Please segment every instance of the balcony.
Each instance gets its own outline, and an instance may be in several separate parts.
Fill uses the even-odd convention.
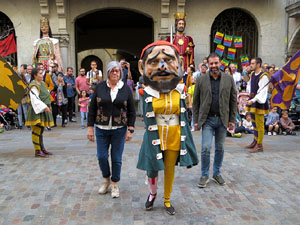
[[[286,0],[286,7],[285,9],[286,11],[289,15],[289,17],[294,17],[292,18],[300,17],[300,0]]]

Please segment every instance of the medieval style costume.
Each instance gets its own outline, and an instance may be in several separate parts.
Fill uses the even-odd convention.
[[[27,114],[27,119],[25,125],[28,126],[32,126],[32,140],[34,147],[35,151],[35,157],[45,157],[52,154],[50,152],[46,151],[43,142],[43,135],[44,127],[50,127],[54,125],[53,121],[52,112],[45,112],[45,109],[51,105],[50,94],[42,80],[40,84],[36,81],[32,81],[29,86],[30,90],[29,94],[30,98],[30,102]]]
[[[181,13],[177,13],[175,16],[175,27],[176,33],[173,37],[173,41],[172,43],[178,47],[180,55],[181,56],[184,58],[184,68],[186,72],[187,70],[187,66],[188,68],[190,64],[194,65],[194,43],[192,37],[188,36],[187,36],[183,33],[185,28],[186,22],[185,20],[186,16],[186,15]],[[184,21],[184,25],[183,30],[178,29],[178,21],[181,21],[179,20]],[[168,37],[167,40],[168,41],[170,42],[171,41],[171,37]]]
[[[269,108],[267,100],[268,90],[266,86],[269,81],[267,72],[261,72],[257,74],[253,71],[250,75],[250,82],[249,80],[250,88],[250,99],[254,104],[246,106],[246,111],[249,111],[251,115],[251,119],[254,129],[254,139],[252,143],[247,147],[253,149],[249,152],[254,152],[263,151],[263,146],[262,146],[264,134],[264,115],[269,113]]]
[[[186,95],[184,93],[184,84],[178,84],[182,77],[182,72],[180,68],[179,53],[177,47],[165,41],[159,41],[151,44],[144,49],[139,64],[141,73],[145,70],[144,77],[145,82],[148,86],[144,89],[145,93],[143,97],[143,113],[146,129],[141,149],[139,154],[139,158],[137,168],[147,171],[150,193],[145,205],[147,210],[152,209],[156,195],[158,176],[159,170],[164,170],[165,177],[164,184],[164,200],[167,213],[171,215],[175,215],[175,210],[171,204],[170,200],[175,172],[175,164],[188,167],[198,164],[198,160],[196,151],[191,132],[189,128],[185,102]],[[173,65],[178,65],[179,70],[178,75],[174,78],[175,82],[170,81],[169,86],[167,85],[162,89],[158,88],[151,80],[156,74],[161,73],[161,77],[165,77],[167,72],[163,69],[172,70],[172,65],[168,64],[170,59],[159,58],[160,55],[167,56],[173,55],[178,57]],[[159,69],[150,76],[147,69],[147,64],[153,65],[156,63],[148,63],[155,58],[160,62]],[[151,53],[147,53],[147,49],[151,49],[156,56],[147,58]],[[156,47],[162,48],[157,50]],[[173,74],[177,74],[176,70]],[[166,52],[171,49],[172,51]],[[143,69],[140,67],[146,67]]]
[[[45,71],[50,69],[48,64],[48,60],[49,62],[51,56],[54,57],[57,62],[59,67],[58,69],[61,73],[63,68],[62,65],[62,60],[60,51],[59,46],[59,40],[52,37],[51,29],[49,24],[49,20],[46,18],[42,18],[40,22],[41,28],[46,26],[45,30],[41,31],[40,39],[35,40],[33,44],[34,48],[33,53],[33,66],[37,63],[42,63],[44,66]]]

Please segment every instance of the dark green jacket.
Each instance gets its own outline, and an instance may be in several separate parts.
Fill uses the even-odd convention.
[[[144,136],[142,145],[140,150],[137,168],[142,170],[149,171],[155,171],[164,170],[165,168],[163,160],[163,152],[159,145],[152,144],[154,140],[159,140],[159,134],[157,129],[155,130],[149,129],[153,125],[157,125],[154,113],[153,114],[152,100],[153,96],[147,93],[147,89],[149,90],[149,88],[145,89],[145,94],[143,97],[143,112],[146,129]],[[193,165],[197,165],[199,161],[197,155],[196,149],[194,144],[193,139],[189,126],[188,122],[184,95],[182,92],[183,88],[178,88],[181,94],[180,105],[181,111],[180,115],[181,135],[181,148],[179,156],[177,161],[181,166],[192,167]],[[181,87],[180,83],[177,87],[179,86]]]
[[[221,77],[219,89],[219,103],[220,117],[222,122],[225,127],[227,127],[229,122],[236,123],[237,103],[237,97],[236,88],[234,80],[232,76],[221,72]],[[206,72],[206,74],[198,78],[195,85],[195,89],[193,99],[193,109],[194,123],[198,123],[198,127],[201,128],[208,116],[210,109],[212,101],[212,95],[210,78],[210,74]]]

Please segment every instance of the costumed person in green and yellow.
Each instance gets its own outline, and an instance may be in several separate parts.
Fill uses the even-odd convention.
[[[172,43],[178,47],[180,55],[184,58],[184,71],[185,73],[190,65],[194,65],[194,48],[195,46],[192,37],[188,36],[186,36],[184,32],[186,25],[186,19],[185,21],[186,15],[183,13],[178,13],[176,14],[175,15],[175,28],[176,34],[172,37],[169,37],[166,39],[170,42],[172,38]]]
[[[245,147],[250,149],[250,153],[255,153],[263,151],[264,124],[264,115],[269,113],[269,108],[267,100],[268,90],[268,86],[269,80],[267,72],[264,72],[261,66],[262,62],[261,58],[252,58],[250,66],[252,71],[250,78],[249,84],[247,88],[250,93],[250,97],[246,104],[246,111],[250,112],[252,124],[254,128],[254,139],[252,143]]]
[[[40,21],[40,39],[35,40],[33,46],[34,44],[33,59],[33,65],[36,65],[37,63],[41,63],[44,65],[44,69],[47,70],[51,70],[51,69],[48,64],[50,63],[53,57],[54,57],[59,67],[58,68],[58,72],[62,72],[63,69],[62,64],[62,60],[60,51],[59,46],[59,40],[52,37],[52,34],[48,19],[43,17]]]
[[[54,125],[51,110],[51,105],[50,94],[45,85],[43,81],[43,74],[41,69],[33,68],[31,76],[31,81],[29,85],[29,94],[30,102],[27,114],[27,118],[25,126],[32,126],[32,141],[34,146],[35,152],[35,157],[40,157],[45,158],[52,154],[45,149],[43,142],[43,135],[44,127],[50,127]]]
[[[147,199],[145,206],[147,210],[152,209],[157,193],[158,172],[164,169],[164,203],[167,213],[171,215],[175,215],[175,210],[170,201],[175,172],[175,166],[178,162],[182,166],[191,167],[198,164],[198,159],[191,132],[189,128],[185,100],[186,96],[184,93],[184,84],[179,83],[183,75],[181,64],[183,60],[180,60],[179,49],[174,45],[166,41],[158,41],[149,45],[144,48],[139,61],[139,70],[143,77],[146,86],[143,97],[143,114],[146,128],[139,156],[137,167],[139,169],[147,171],[150,193]]]

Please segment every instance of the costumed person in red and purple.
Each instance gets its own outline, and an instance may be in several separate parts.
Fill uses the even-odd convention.
[[[180,57],[179,50],[176,46],[166,41],[157,41],[145,47],[141,55],[139,63],[139,71],[143,76],[146,86],[144,90],[143,101],[143,113],[146,130],[140,152],[137,167],[139,169],[147,171],[150,193],[145,204],[146,210],[151,210],[157,194],[158,172],[164,169],[164,205],[167,213],[171,215],[175,215],[175,208],[171,205],[170,200],[175,174],[175,166],[178,162],[182,166],[191,167],[199,163],[196,150],[188,123],[185,100],[186,96],[184,93],[184,84],[179,83],[182,78],[183,74],[181,65],[182,61]]]
[[[184,58],[184,71],[185,73],[190,65],[194,65],[194,43],[192,37],[188,36],[186,36],[184,32],[186,25],[186,19],[185,21],[186,15],[183,13],[179,13],[175,14],[175,29],[176,33],[172,38],[172,43],[178,47],[180,55]],[[171,37],[167,37],[167,41],[171,42]]]
[[[251,59],[250,65],[252,72],[249,77],[250,77],[249,85],[250,89],[250,98],[247,102],[246,111],[250,112],[251,118],[252,123],[254,128],[254,138],[252,143],[245,147],[250,149],[250,153],[255,153],[263,151],[264,124],[264,115],[269,113],[269,108],[267,100],[268,90],[268,84],[269,82],[268,73],[263,71],[261,66],[263,61],[259,57]]]

